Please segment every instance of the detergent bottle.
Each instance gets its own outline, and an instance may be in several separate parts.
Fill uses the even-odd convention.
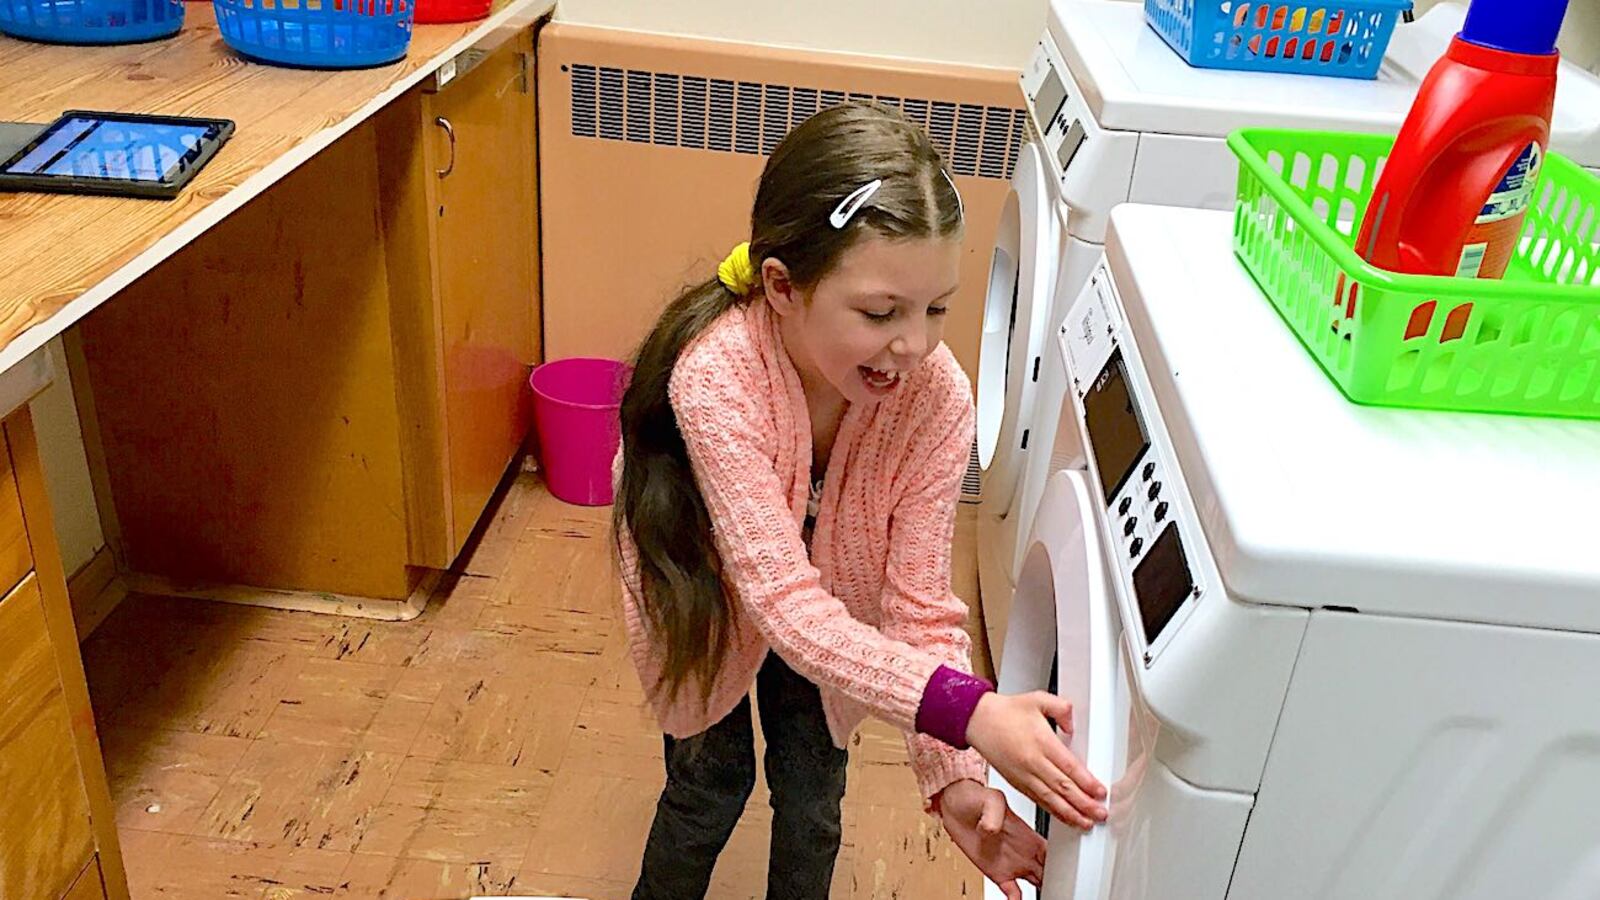
[[[1427,75],[1401,130],[1364,216],[1355,246],[1357,253],[1380,268],[1404,273],[1491,278],[1502,277],[1514,252],[1525,213],[1533,201],[1538,174],[1548,144],[1559,56],[1555,48],[1568,0],[1473,0],[1460,33]]]

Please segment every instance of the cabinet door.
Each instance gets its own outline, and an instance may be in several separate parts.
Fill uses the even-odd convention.
[[[476,524],[523,441],[532,418],[526,380],[536,353],[537,303],[537,221],[535,113],[530,33],[522,33],[481,61],[477,66],[427,99],[428,120],[434,125],[431,157],[436,160],[436,242],[443,355],[443,384],[452,550],[458,551]]]
[[[89,804],[80,771],[64,693],[48,631],[37,577],[30,575],[0,603],[0,786],[0,898],[59,898],[71,887],[93,854]]]

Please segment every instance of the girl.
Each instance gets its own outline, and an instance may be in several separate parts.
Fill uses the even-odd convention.
[[[941,338],[946,306],[958,286],[963,215],[959,195],[923,132],[888,109],[851,103],[821,112],[793,131],[771,155],[757,188],[749,244],[737,247],[712,278],[673,301],[642,345],[624,402],[615,529],[624,582],[624,610],[634,660],[665,733],[666,780],[648,841],[634,900],[703,898],[717,857],[735,826],[756,781],[749,693],[757,689],[773,815],[767,898],[826,898],[839,845],[847,738],[867,714],[903,729],[927,807],[977,866],[1015,898],[1018,879],[1039,882],[1045,845],[985,784],[986,760],[1063,821],[1086,829],[1104,818],[1104,789],[1061,744],[1049,721],[1070,722],[1070,704],[1044,693],[1004,697],[970,673],[965,604],[951,594],[950,556],[955,510],[975,425],[970,385]]]

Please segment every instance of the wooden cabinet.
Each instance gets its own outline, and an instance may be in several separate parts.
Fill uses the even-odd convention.
[[[458,77],[431,92],[420,87],[398,99],[85,319],[69,349],[91,461],[103,474],[102,518],[131,588],[150,591],[382,617],[414,616],[425,598],[428,572],[450,567],[485,510],[530,427],[525,381],[538,353],[537,199],[531,30],[457,61]]]
[[[537,155],[532,31],[523,31],[492,51],[464,54],[448,80],[437,77],[418,95],[419,103],[394,103],[374,120],[380,146],[412,148],[380,158],[384,228],[395,314],[402,417],[408,424],[403,444],[412,553],[415,564],[443,568],[452,562],[472,533],[532,425],[527,378],[540,353]]]
[[[435,218],[434,256],[438,270],[443,358],[440,389],[444,407],[450,522],[448,547],[460,549],[519,448],[530,424],[526,380],[535,355],[537,336],[530,287],[536,283],[537,213],[535,182],[536,163],[527,152],[535,146],[535,101],[531,37],[525,33],[512,45],[490,55],[470,71],[425,96],[424,117],[435,126],[428,153]]]
[[[1,560],[26,563],[20,582],[0,599],[0,786],[0,897],[33,900],[127,897],[116,838],[114,821],[61,564],[53,544],[53,532],[29,416],[25,406],[6,419],[0,449]]]

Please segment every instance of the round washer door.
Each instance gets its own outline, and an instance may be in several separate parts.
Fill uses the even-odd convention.
[[[983,504],[1001,514],[1009,508],[1020,477],[1024,433],[1033,414],[1032,401],[1036,375],[1032,370],[1048,332],[1057,249],[1057,224],[1047,171],[1036,144],[1030,141],[1021,148],[995,240],[983,315],[977,385],[977,433]]]
[[[990,785],[1004,791],[1013,811],[1048,837],[1049,851],[1042,890],[1023,885],[1025,900],[1101,900],[1109,886],[1119,791],[1116,781],[1136,765],[1129,757],[1147,752],[1130,715],[1131,692],[1121,624],[1095,517],[1093,496],[1083,471],[1061,470],[1052,476],[1041,499],[1031,547],[1024,562],[1013,599],[998,688],[1003,694],[1047,690],[1069,699],[1074,706],[1070,732],[1061,731],[1071,750],[1111,791],[1112,821],[1084,833],[1048,817],[1028,798],[991,770]],[[986,898],[1004,898],[996,885],[986,883]]]

